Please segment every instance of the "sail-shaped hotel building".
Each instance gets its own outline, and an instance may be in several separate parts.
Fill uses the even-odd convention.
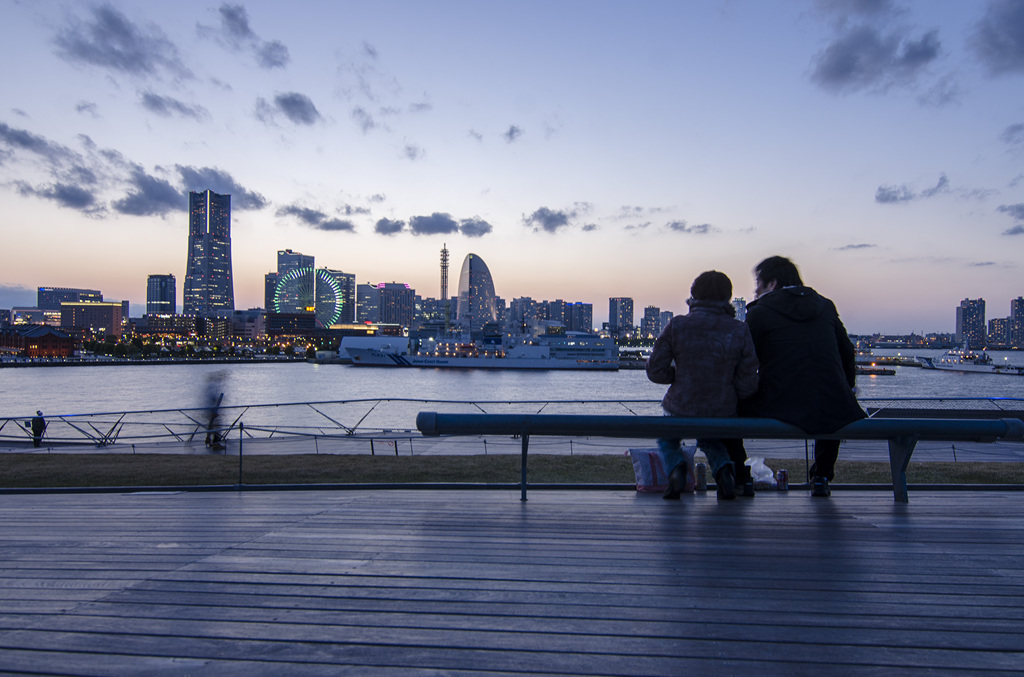
[[[494,284],[488,267],[478,255],[471,253],[466,256],[460,273],[457,312],[457,320],[464,330],[479,331],[485,324],[496,320],[496,298]]]

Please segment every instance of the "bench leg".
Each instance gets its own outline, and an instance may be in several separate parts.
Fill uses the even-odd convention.
[[[888,439],[891,471],[895,501],[905,503],[909,502],[906,473],[912,454],[919,438],[912,436],[902,436]]]
[[[521,501],[523,502],[527,501],[527,458],[528,450],[529,434],[525,432],[521,436],[522,441],[521,464]]]

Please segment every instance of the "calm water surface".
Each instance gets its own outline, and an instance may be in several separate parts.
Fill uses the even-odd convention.
[[[0,417],[26,416],[39,409],[49,414],[65,414],[183,408],[204,406],[208,387],[225,394],[224,405],[236,405],[381,398],[404,398],[434,400],[575,400],[625,399],[660,400],[666,387],[649,382],[641,369],[601,372],[406,369],[373,368],[302,363],[274,364],[111,366],[0,369]],[[860,398],[919,397],[1024,397],[1024,377],[927,371],[916,367],[901,367],[891,376],[858,377]],[[1024,365],[1024,352],[992,353],[993,359]],[[910,354],[939,354],[943,351],[919,351]],[[894,355],[902,351],[891,350],[875,353]]]

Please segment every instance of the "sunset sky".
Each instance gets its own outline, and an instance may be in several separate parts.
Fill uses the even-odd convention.
[[[1008,316],[1010,300],[1024,294],[1024,1],[751,0],[607,2],[602,0],[371,2],[67,2],[0,0],[2,85],[0,89],[0,307],[34,304],[36,286],[100,288],[107,300],[131,300],[133,317],[144,312],[146,276],[173,272],[180,305],[186,262],[188,190],[230,192],[236,308],[263,306],[263,275],[275,268],[278,248],[316,256],[316,264],[356,274],[358,283],[407,282],[425,297],[439,295],[439,251],[446,242],[451,253],[453,289],[465,254],[477,253],[489,266],[499,297],[593,302],[595,324],[606,320],[609,296],[633,296],[638,319],[648,304],[683,313],[690,283],[702,270],[719,269],[733,278],[736,295],[752,298],[751,268],[769,254],[791,256],[809,285],[834,299],[851,333],[952,331],[960,299],[985,297],[989,318]]]

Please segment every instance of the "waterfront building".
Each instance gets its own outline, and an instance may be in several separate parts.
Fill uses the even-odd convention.
[[[644,316],[641,322],[641,338],[657,338],[660,334],[660,316],[661,312],[659,307],[651,306],[646,306],[644,312]]]
[[[593,305],[589,303],[574,302],[567,304],[567,323],[566,327],[568,331],[593,333]]]
[[[956,339],[961,345],[965,343],[971,348],[983,348],[987,341],[987,336],[985,318],[985,300],[980,298],[975,300],[969,299],[963,299],[956,310]]]
[[[31,358],[58,357],[73,357],[75,343],[73,338],[67,333],[46,325],[31,325],[13,326],[0,327],[0,352],[20,355]]]
[[[510,302],[508,316],[508,328],[511,333],[516,334],[531,334],[538,325],[540,320],[538,314],[536,301],[529,297],[519,297],[514,299]]]
[[[546,319],[550,322],[563,326],[567,326],[567,321],[566,314],[567,306],[566,302],[560,299],[547,302],[547,315]]]
[[[262,308],[251,308],[246,310],[235,310],[232,316],[232,335],[247,342],[255,341],[264,337],[266,333],[265,324],[266,315]]]
[[[357,297],[355,275],[336,270],[324,268],[322,272],[332,280],[331,287],[338,310],[337,318],[331,324],[352,324],[356,322]],[[318,292],[318,305],[320,297]]]
[[[231,216],[230,205],[230,195],[223,195],[208,190],[201,192],[189,192],[189,223],[188,252],[183,293],[183,313],[204,317],[231,313],[234,309],[230,229]]]
[[[1019,297],[1010,301],[1010,346],[1017,348],[1024,348],[1024,297]]]
[[[660,315],[659,330],[659,336],[670,323],[674,316],[674,313],[671,311],[662,311]]]
[[[315,257],[311,255],[306,255],[288,249],[277,251],[277,273],[281,275],[285,274],[292,270],[298,269],[311,268],[315,268]]]
[[[413,326],[415,309],[415,291],[408,284],[391,282],[393,283],[381,283],[377,285],[380,296],[379,305],[380,323],[387,324],[397,324],[407,328]]]
[[[609,312],[608,329],[612,337],[619,338],[625,338],[631,336],[634,330],[634,312],[633,299],[629,297],[613,297],[609,299]]]
[[[147,300],[146,315],[161,314],[174,314],[176,310],[176,280],[174,274],[158,275],[148,275],[147,286]]]
[[[273,300],[278,280],[278,274],[275,272],[270,272],[265,274],[264,285],[264,304],[263,306],[267,312],[273,312],[274,302]]]
[[[463,328],[472,332],[482,329],[484,324],[496,321],[495,290],[491,273],[482,258],[471,253],[466,256],[460,273],[458,297],[457,320]]]
[[[991,347],[1006,347],[1010,345],[1010,336],[1011,318],[992,318],[988,324],[988,338],[987,345]]]
[[[356,288],[356,321],[362,323],[376,323],[380,322],[380,292],[378,285],[368,284],[359,284]]]
[[[62,302],[103,302],[102,293],[98,290],[56,287],[38,287],[37,292],[37,303],[36,307],[42,310],[60,311]]]
[[[124,305],[120,302],[63,302],[61,306],[61,328],[87,331],[97,334],[112,336],[120,339],[122,332],[122,325]]]

